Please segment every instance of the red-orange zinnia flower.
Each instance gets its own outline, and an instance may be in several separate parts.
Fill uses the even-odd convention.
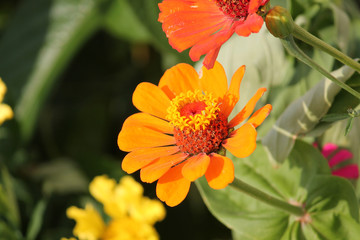
[[[240,36],[248,36],[252,33],[258,33],[263,24],[263,18],[257,14],[260,7],[265,5],[269,0],[171,0],[165,0],[159,4],[160,12],[158,20],[162,23],[162,27],[168,38],[171,46],[180,52],[191,47],[189,55],[193,61],[198,61],[202,55],[206,54],[203,64],[206,68],[211,69],[215,62],[221,46],[236,32]]]
[[[233,76],[229,88],[224,69],[219,63],[215,62],[214,68],[208,71],[204,66],[200,77],[193,67],[187,64],[179,64],[166,71],[158,86],[145,82],[139,84],[133,94],[133,105],[142,112],[131,115],[126,119],[118,137],[118,145],[121,150],[129,152],[122,161],[122,168],[129,174],[141,169],[140,176],[142,181],[150,183],[158,180],[156,190],[157,196],[169,206],[174,206],[183,201],[189,190],[191,182],[205,174],[209,186],[215,189],[222,189],[234,180],[234,167],[232,161],[228,158],[219,154],[220,150],[226,149],[239,158],[247,157],[255,150],[257,133],[255,128],[260,125],[270,112],[272,107],[268,104],[258,110],[241,126],[237,130],[233,129],[251,115],[257,102],[267,89],[261,87],[242,110],[228,123],[228,118],[239,98],[239,88],[245,70],[245,66],[240,67]]]

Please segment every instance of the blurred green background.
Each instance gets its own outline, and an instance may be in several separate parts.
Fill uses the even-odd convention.
[[[0,192],[0,204],[4,195],[10,200],[8,208],[0,210],[0,239],[57,239],[71,236],[75,221],[66,218],[65,210],[72,205],[82,207],[88,201],[94,201],[88,194],[88,183],[97,175],[105,174],[118,180],[124,173],[121,169],[121,160],[125,154],[118,149],[116,141],[123,122],[129,115],[138,111],[132,106],[131,95],[138,83],[145,81],[157,84],[165,70],[179,62],[191,63],[187,51],[180,53],[172,49],[157,19],[159,11],[155,0],[0,0],[0,76],[9,88],[4,101],[11,105],[15,113],[14,119],[6,122],[0,127],[0,181],[4,187]],[[269,129],[276,119],[290,102],[302,95],[323,76],[297,62],[282,52],[273,51],[275,45],[269,45],[263,55],[277,58],[277,62],[259,55],[266,67],[259,67],[253,75],[251,66],[247,67],[248,77],[263,79],[260,83],[272,89],[273,95],[265,95],[266,102],[278,103],[260,135]],[[360,21],[352,16],[360,16],[354,1],[272,0],[272,5],[280,4],[291,9],[292,14],[310,31],[330,40],[331,45],[337,40],[344,44],[339,46],[351,56],[360,56],[359,45],[360,33],[334,24],[349,21],[347,17],[330,10],[329,2],[339,3],[346,2],[344,9],[350,17],[353,29],[359,28]],[[155,225],[162,239],[231,239],[231,232],[211,215],[193,184],[185,201],[175,208],[168,208],[165,220]],[[328,70],[340,66],[330,58],[312,51],[308,46],[302,45],[307,53],[313,54]],[[155,184],[142,184],[148,197],[155,198]],[[248,62],[229,61],[228,68],[234,69]],[[352,34],[349,38],[339,33],[339,29]],[[281,69],[274,68],[275,64],[283,67],[286,60],[289,64]],[[263,51],[263,48],[249,48],[248,51]],[[249,94],[254,93],[246,87],[242,87]],[[135,172],[134,176],[140,183],[139,174]],[[235,55],[239,52],[231,50],[231,54]],[[274,38],[265,40],[271,42]]]

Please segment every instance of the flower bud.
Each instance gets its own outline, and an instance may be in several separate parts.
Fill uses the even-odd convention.
[[[276,6],[270,10],[267,14],[265,19],[266,25],[270,33],[274,36],[278,38],[284,38],[290,35],[293,31],[294,27],[294,23],[292,17],[288,11],[284,8],[279,6]]]

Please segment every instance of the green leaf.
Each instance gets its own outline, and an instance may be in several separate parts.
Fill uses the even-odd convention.
[[[171,50],[171,46],[169,44],[164,32],[162,31],[161,23],[157,21],[159,12],[158,3],[157,1],[130,0],[129,3],[133,10],[133,11],[137,16],[140,21],[145,25],[148,30],[148,32],[152,34],[153,42],[155,46],[162,50],[167,50],[165,51]]]
[[[0,218],[0,239],[13,240],[21,240],[22,238],[22,237],[19,231],[15,231],[11,228],[10,228],[8,224]]]
[[[3,188],[1,188],[2,194],[2,200],[6,205],[6,213],[7,219],[10,223],[10,224],[16,228],[20,228],[20,218],[18,206],[16,197],[13,186],[13,180],[6,167],[1,164],[0,166],[1,174],[1,181]]]
[[[76,51],[89,36],[99,27],[101,22],[100,13],[103,0],[24,0],[17,10],[12,22],[3,36],[0,43],[0,73],[3,79],[8,84],[8,97],[15,110],[15,119],[19,122],[22,138],[27,141],[32,133],[41,107],[53,87],[58,76],[65,68]]]
[[[33,170],[32,177],[43,182],[43,191],[46,196],[49,196],[54,193],[62,194],[78,192],[85,192],[88,187],[88,181],[79,169],[72,162],[67,159],[57,159],[41,165],[37,168]]]
[[[196,183],[203,198],[210,211],[223,223],[233,231],[234,239],[281,239],[285,240],[292,239],[323,239],[322,230],[317,226],[323,226],[333,232],[350,231],[357,233],[359,208],[353,188],[347,180],[332,176],[326,160],[322,156],[320,152],[310,145],[297,140],[293,150],[284,163],[278,166],[271,166],[266,157],[265,148],[259,144],[256,150],[250,157],[243,159],[234,158],[235,176],[251,185],[272,196],[287,202],[303,205],[309,214],[311,221],[300,223],[299,218],[295,216],[291,216],[287,213],[252,198],[230,187],[220,190],[211,189],[204,178],[199,179]],[[335,226],[339,229],[334,230],[333,219],[340,215],[343,221],[348,221],[352,223],[348,226]],[[330,213],[331,218],[327,220],[317,218],[323,214]]]
[[[354,118],[350,118],[348,121],[348,122],[345,129],[345,135],[344,133],[345,136],[348,135],[348,134],[350,131],[351,130]]]
[[[335,124],[339,125],[335,122],[343,120],[341,116],[345,116],[349,117],[349,109],[356,109],[359,104],[360,104],[358,99],[344,90],[341,90],[336,96],[331,107],[326,115],[322,118],[320,123],[310,132],[305,135],[309,136],[313,136],[318,137]],[[354,74],[347,82],[347,84],[356,90],[360,92],[360,74]],[[343,126],[341,130],[338,126],[339,131],[328,130],[334,135],[333,139],[328,141],[336,143],[336,140],[343,137],[346,128],[346,124],[339,124]],[[358,149],[357,145],[354,141],[350,141],[346,140],[345,142],[350,142],[354,144],[355,149]]]
[[[333,83],[329,79],[324,79],[311,89],[302,97],[291,103],[278,119],[272,128],[263,139],[263,143],[267,148],[271,161],[283,162],[291,151],[293,147],[296,138],[309,132],[318,124],[320,120],[328,111],[335,97],[340,92],[340,87]],[[348,80],[355,71],[350,68],[346,66],[332,72],[333,76],[342,81]]]
[[[162,53],[163,60],[163,64],[165,69],[169,68],[180,62],[187,62],[192,64],[188,55],[188,51],[184,51],[180,53],[171,47],[165,34],[162,29],[162,25],[158,20],[159,12],[158,1],[129,0],[128,0],[128,4],[132,7],[132,11],[146,28],[150,38],[150,42]]]
[[[349,181],[343,178],[327,175],[317,175],[313,180],[317,184],[311,184],[308,189],[309,195],[305,202],[306,208],[312,217],[320,212],[325,212],[330,211],[334,214],[343,214],[353,218],[354,220],[359,221],[359,209],[358,202],[355,195],[354,190],[352,186]]]
[[[294,152],[292,156],[293,162],[288,161],[278,168],[273,168],[266,159],[265,149],[259,144],[255,152],[249,157],[245,159],[235,159],[234,162],[236,168],[235,175],[244,181],[265,192],[281,199],[288,199],[296,200],[296,198],[302,199],[307,194],[303,189],[299,191],[299,186],[308,184],[317,172],[328,172],[327,166],[319,152],[305,144],[299,143],[297,148],[299,152]],[[240,239],[281,239],[289,224],[289,218],[288,214],[265,204],[254,199],[229,187],[222,190],[213,190],[206,184],[206,179],[202,178],[196,183],[206,204],[212,213],[222,222],[232,230],[236,232],[236,236]],[[314,153],[322,161],[312,161]]]
[[[334,16],[334,21],[336,29],[337,34],[336,35],[337,39],[337,43],[340,48],[341,51],[345,53],[347,52],[350,40],[350,20],[348,16],[343,10],[333,3],[330,3],[330,8],[333,12]]]
[[[231,38],[222,46],[217,59],[223,66],[227,75],[228,81],[230,81],[231,77],[240,66],[246,65],[246,71],[241,83],[240,94],[241,97],[236,107],[233,112],[237,114],[250,98],[254,95],[258,88],[263,87],[269,88],[283,84],[284,80],[287,76],[287,70],[291,65],[285,56],[285,52],[278,38],[274,38],[264,26],[259,33],[250,35],[249,37],[241,37],[236,34]],[[261,101],[266,101],[266,97],[265,95]],[[202,66],[202,61],[200,61],[198,67]]]
[[[326,115],[322,118],[321,119],[322,122],[333,122],[349,118],[350,117],[349,114],[343,113],[341,114],[328,114]]]
[[[253,199],[228,187],[223,190],[214,190],[209,187],[208,186],[205,178],[201,178],[196,183],[205,202],[209,209],[214,215],[217,218],[226,226],[236,232],[237,239],[278,239],[287,227],[287,216],[285,213],[269,208],[264,204]],[[262,236],[266,238],[261,238]]]
[[[114,0],[109,8],[109,9],[105,16],[104,21],[104,25],[107,30],[111,33],[119,37],[124,38],[130,41],[141,42],[149,42],[152,37],[147,28],[144,24],[139,18],[137,14],[135,13],[128,0]]]
[[[40,230],[43,223],[45,210],[46,210],[47,202],[47,201],[43,199],[44,200],[40,200],[35,207],[30,220],[27,231],[26,240],[35,240]]]
[[[311,227],[317,232],[319,236],[324,236],[319,239],[357,239],[360,235],[360,226],[358,222],[351,218],[343,214],[339,213],[335,213],[331,211],[326,211],[318,213],[312,215],[312,220]],[[312,237],[307,239],[313,239]]]

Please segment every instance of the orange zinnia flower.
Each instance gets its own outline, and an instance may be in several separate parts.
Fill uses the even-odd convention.
[[[166,71],[158,86],[145,82],[139,84],[133,93],[133,103],[141,112],[132,115],[126,119],[118,137],[118,145],[121,150],[129,152],[122,161],[122,168],[129,174],[141,169],[140,176],[142,181],[150,183],[158,180],[156,190],[158,198],[170,206],[174,206],[183,201],[189,190],[191,182],[205,174],[209,186],[215,189],[222,189],[234,180],[234,168],[232,160],[218,153],[224,153],[224,148],[239,158],[247,157],[255,150],[257,133],[255,128],[260,125],[268,115],[272,108],[269,104],[261,108],[252,115],[247,122],[234,131],[234,128],[251,115],[257,102],[266,90],[265,88],[260,88],[243,109],[228,123],[228,118],[239,98],[239,90],[241,81],[245,71],[245,65],[238,69],[232,78],[229,89],[224,69],[217,61],[211,71],[203,67],[200,77],[193,67],[187,64],[179,64]]]
[[[222,44],[226,42],[235,32],[240,36],[248,36],[252,33],[258,33],[263,24],[263,18],[257,14],[260,7],[265,5],[270,0],[195,0],[191,1],[183,0],[165,0],[159,4],[160,12],[158,20],[163,24],[162,26],[171,46],[180,52],[191,47],[189,55],[193,61],[198,61],[202,55],[206,54],[203,64],[206,68],[210,69],[213,67]]]

